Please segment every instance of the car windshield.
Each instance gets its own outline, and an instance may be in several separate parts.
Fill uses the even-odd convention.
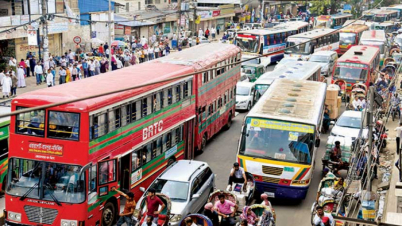
[[[308,60],[311,62],[326,63],[330,62],[329,61],[329,57],[328,56],[316,55],[312,55],[310,59]]]
[[[296,123],[277,121],[276,120],[262,119],[247,117],[242,134],[239,153],[246,156],[290,162],[294,162],[304,164],[311,164],[312,160],[312,155],[314,147],[314,126]]]
[[[236,95],[241,96],[248,96],[250,92],[250,87],[243,86],[237,85],[236,88]]]
[[[173,201],[186,201],[188,197],[189,184],[187,182],[183,182],[173,181],[161,179],[158,179],[149,187],[154,189],[158,193],[162,193],[166,195]]]
[[[308,44],[307,46],[308,43],[305,43],[304,44],[305,40],[301,40],[299,41],[288,41],[286,46],[287,46],[288,49],[285,50],[285,53],[288,54],[309,54],[309,52],[307,48]]]
[[[62,164],[22,159],[15,158],[11,158],[9,164],[9,175],[8,186],[6,191],[9,195],[32,198],[42,200],[66,203],[82,203],[85,199],[85,173],[80,174],[81,166]]]
[[[236,40],[236,44],[243,52],[258,53],[259,49],[259,36],[252,36],[252,38],[247,38],[237,37]]]
[[[346,116],[342,116],[337,120],[336,125],[340,127],[354,128],[359,129],[361,128],[361,117],[354,117]]]
[[[345,45],[354,44],[356,41],[356,34],[354,33],[340,33],[339,36],[340,34],[339,42],[340,40],[340,45]]]
[[[336,67],[334,74],[334,80],[337,79],[342,79],[348,81],[346,82],[351,82],[355,83],[357,81],[361,81],[365,83],[367,79],[367,76],[368,72],[366,68],[356,67],[338,67],[340,66]]]

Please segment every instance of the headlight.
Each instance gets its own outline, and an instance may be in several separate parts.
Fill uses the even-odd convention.
[[[181,214],[177,214],[173,216],[170,220],[170,222],[178,222],[182,219],[182,215]]]
[[[62,219],[61,222],[61,226],[77,226],[78,222],[75,220],[68,220]]]
[[[332,132],[331,131],[330,136],[336,136],[336,134]]]
[[[244,104],[248,101],[241,101],[238,103],[243,104]]]
[[[8,219],[11,220],[19,222],[21,222],[21,214],[19,213],[12,212],[8,211]]]

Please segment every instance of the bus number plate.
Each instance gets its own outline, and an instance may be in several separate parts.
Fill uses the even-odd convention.
[[[242,41],[247,42],[250,40],[246,38],[243,38]]]
[[[271,192],[266,192],[264,193],[268,195],[267,196],[271,198],[275,198],[275,193]]]

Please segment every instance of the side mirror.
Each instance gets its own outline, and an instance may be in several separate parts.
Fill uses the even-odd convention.
[[[318,139],[320,138],[316,139],[315,143],[315,147],[317,147],[317,149],[320,145],[320,139]]]
[[[200,196],[200,194],[193,194],[192,197],[192,199],[198,199]]]
[[[145,188],[144,187],[140,187],[139,190],[143,192],[145,192]]]
[[[335,125],[335,121],[330,121],[330,125]]]

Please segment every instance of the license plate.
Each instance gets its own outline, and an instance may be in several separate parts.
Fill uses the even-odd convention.
[[[269,192],[264,192],[266,193],[268,197],[273,198],[275,198],[275,193]]]

